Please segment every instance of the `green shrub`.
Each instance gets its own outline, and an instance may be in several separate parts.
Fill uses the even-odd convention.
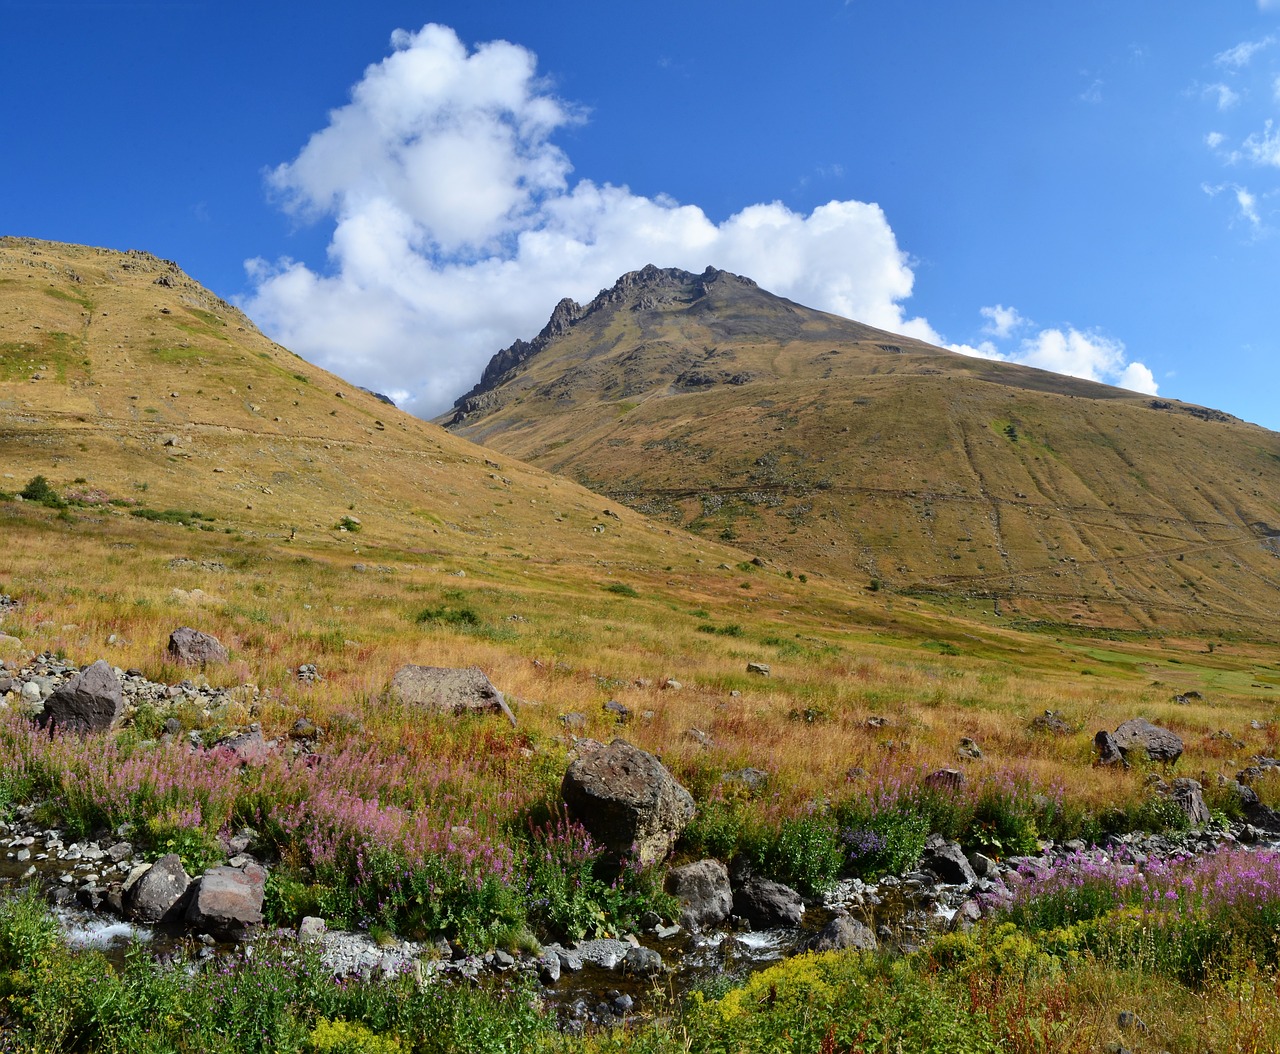
[[[428,624],[445,625],[462,628],[478,628],[484,624],[479,614],[469,607],[454,607],[446,605],[434,605],[425,608],[416,615],[415,620],[418,624]]]
[[[61,509],[65,507],[65,502],[57,493],[43,475],[37,475],[28,481],[24,488],[20,491],[20,495],[24,500],[40,504],[50,508]]]
[[[700,802],[695,816],[682,835],[680,846],[682,851],[697,857],[712,857],[722,860],[729,860],[738,852],[744,833],[744,819],[741,807],[734,803],[716,799]]]
[[[159,522],[185,526],[199,526],[202,521],[208,523],[214,522],[214,517],[206,515],[196,510],[181,510],[177,509],[157,510],[143,507],[131,510],[131,515],[151,522]]]
[[[803,893],[815,895],[830,887],[841,871],[845,861],[845,848],[839,837],[834,817],[829,813],[816,810],[808,814],[783,820],[776,830],[756,830],[746,836],[744,850],[755,865],[764,873],[795,887]]]
[[[605,591],[617,595],[632,598],[640,597],[638,591],[628,584],[620,582],[612,582],[607,584],[603,587]]]
[[[344,530],[349,533],[359,533],[362,529],[362,525],[358,518],[348,516],[344,516],[332,526],[334,530]]]
[[[890,808],[872,813],[864,801],[842,803],[836,810],[841,840],[846,856],[848,868],[855,876],[868,879],[888,874],[900,874],[913,869],[923,852],[931,828],[925,815],[906,808]]]

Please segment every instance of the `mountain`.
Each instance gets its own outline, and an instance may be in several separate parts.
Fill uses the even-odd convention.
[[[441,420],[453,433],[559,474],[639,510],[763,553],[795,571],[835,577],[867,589],[906,592],[1006,618],[1142,629],[1275,629],[1280,608],[1280,436],[1217,411],[1008,363],[967,357],[790,302],[739,276],[711,268],[699,275],[651,266],[625,275],[585,306],[562,300],[541,333],[495,354],[480,383]]]

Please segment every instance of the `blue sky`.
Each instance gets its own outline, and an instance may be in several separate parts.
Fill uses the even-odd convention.
[[[1276,430],[1280,422],[1280,0],[1005,2],[665,2],[634,6],[579,2],[292,4],[1,0],[0,232],[154,252],[173,259],[297,352],[422,414],[437,412],[474,381],[489,355],[518,336],[533,336],[562,295],[583,299],[643,264],[736,270],[793,299],[973,352],[1025,361],[1223,409]]]

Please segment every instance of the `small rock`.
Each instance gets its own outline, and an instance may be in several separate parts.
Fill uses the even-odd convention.
[[[630,721],[632,715],[630,709],[616,700],[611,699],[604,703],[602,709],[616,720],[618,724],[624,724]]]
[[[768,677],[772,674],[770,665],[762,662],[748,662],[746,668],[746,672],[757,676]]]

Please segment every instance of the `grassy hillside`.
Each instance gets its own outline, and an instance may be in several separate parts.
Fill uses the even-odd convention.
[[[1280,436],[1213,411],[1023,367],[969,358],[792,304],[722,271],[696,276],[651,268],[629,275],[539,342],[535,351],[489,379],[448,418],[451,431],[581,482],[642,511],[769,554],[784,565],[848,582],[943,599],[954,609],[1018,619],[1135,628],[1177,627],[1273,634],[1280,591]]]

